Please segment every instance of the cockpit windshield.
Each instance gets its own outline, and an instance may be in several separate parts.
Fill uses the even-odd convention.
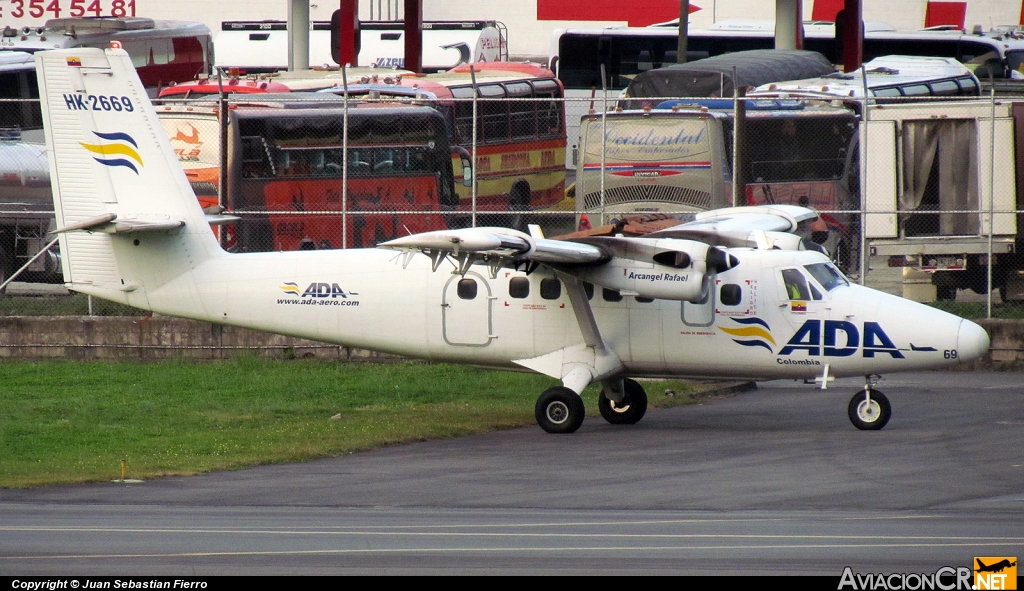
[[[803,266],[812,276],[816,280],[828,291],[832,291],[835,288],[841,286],[848,286],[849,282],[837,268],[831,263],[817,263]]]

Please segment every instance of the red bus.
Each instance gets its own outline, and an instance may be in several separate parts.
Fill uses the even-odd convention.
[[[225,205],[232,215],[242,218],[222,235],[225,247],[242,252],[307,249],[372,247],[380,242],[408,234],[448,228],[448,220],[458,201],[452,169],[452,159],[443,117],[433,108],[404,104],[357,103],[349,105],[347,139],[343,128],[346,114],[340,100],[327,97],[314,101],[295,95],[272,95],[231,107],[227,152],[228,169]],[[216,183],[219,171],[220,131],[216,108],[198,104],[157,106],[157,111],[203,207],[216,205]]]
[[[565,164],[566,132],[562,85],[547,68],[534,64],[507,62],[465,64],[444,73],[421,75],[409,74],[381,77],[375,82],[365,77],[358,80],[349,79],[348,93],[392,98],[411,97],[437,109],[444,115],[450,129],[452,143],[473,151],[473,97],[478,95],[476,137],[477,146],[474,162],[477,178],[476,209],[482,211],[528,211],[557,208],[565,199]],[[472,206],[472,189],[464,185],[459,187],[459,210],[469,210]],[[343,94],[343,89],[339,86],[321,91]]]

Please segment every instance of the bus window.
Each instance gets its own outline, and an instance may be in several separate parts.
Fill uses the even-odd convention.
[[[959,86],[955,80],[943,80],[930,85],[932,94],[937,95],[957,95],[961,92]]]
[[[965,77],[959,78],[957,80],[961,88],[961,93],[965,95],[970,95],[977,96],[979,93],[978,83],[976,79],[969,77]]]
[[[929,86],[921,84],[923,85],[907,85],[902,87],[903,92],[905,96],[925,96],[930,94]]]
[[[901,97],[902,94],[899,88],[892,87],[888,88],[879,88],[873,90],[873,95],[877,97]]]
[[[27,100],[23,102],[8,103],[0,106],[0,127],[27,129],[42,129],[41,109],[38,100]],[[38,88],[34,67],[25,70],[5,72],[0,73],[0,99],[38,99]]]

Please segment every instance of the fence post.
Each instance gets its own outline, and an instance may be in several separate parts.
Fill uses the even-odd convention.
[[[341,69],[342,71],[343,93],[343,126],[342,149],[343,158],[342,167],[342,249],[347,249],[347,188],[348,166],[349,159],[348,150],[348,103],[349,99],[347,83],[347,68],[349,64],[344,64]]]
[[[862,97],[861,132],[859,143],[858,167],[859,185],[859,210],[860,258],[859,281],[860,285],[866,285],[866,278],[868,267],[869,248],[867,242],[866,227],[867,195],[866,189],[867,165],[867,145],[869,114],[869,101],[868,88],[866,80],[866,68],[860,68],[862,80]]]
[[[734,107],[733,126],[734,124],[732,157],[733,189],[732,206],[739,206],[744,204],[746,183],[746,155],[744,147],[746,140],[746,130],[745,121],[746,113],[745,88],[735,83],[736,77],[734,66],[733,78],[734,82]]]
[[[473,89],[472,116],[472,164],[471,197],[471,227],[477,227],[477,201],[478,179],[478,160],[477,156],[478,144],[478,130],[479,124],[478,119],[479,115],[478,108],[479,92],[475,72],[475,68],[471,63],[470,68],[471,81]]]
[[[605,65],[603,62],[600,67],[602,90],[602,106],[601,125],[602,143],[600,178],[600,206],[599,225],[603,226],[605,223],[605,186],[606,164],[607,134],[607,114],[608,110],[607,101],[607,86]]]
[[[989,67],[990,89],[990,126],[991,132],[989,145],[990,149],[989,184],[989,212],[988,216],[989,226],[987,250],[987,318],[992,319],[993,297],[993,256],[994,214],[994,165],[996,134],[995,115],[995,92],[993,74]]]

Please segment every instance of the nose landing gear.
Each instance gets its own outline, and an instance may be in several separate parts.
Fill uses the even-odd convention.
[[[848,407],[848,415],[853,425],[862,430],[878,430],[883,428],[888,422],[891,416],[891,406],[886,396],[881,392],[872,387],[872,381],[869,377],[864,389],[853,396]]]

